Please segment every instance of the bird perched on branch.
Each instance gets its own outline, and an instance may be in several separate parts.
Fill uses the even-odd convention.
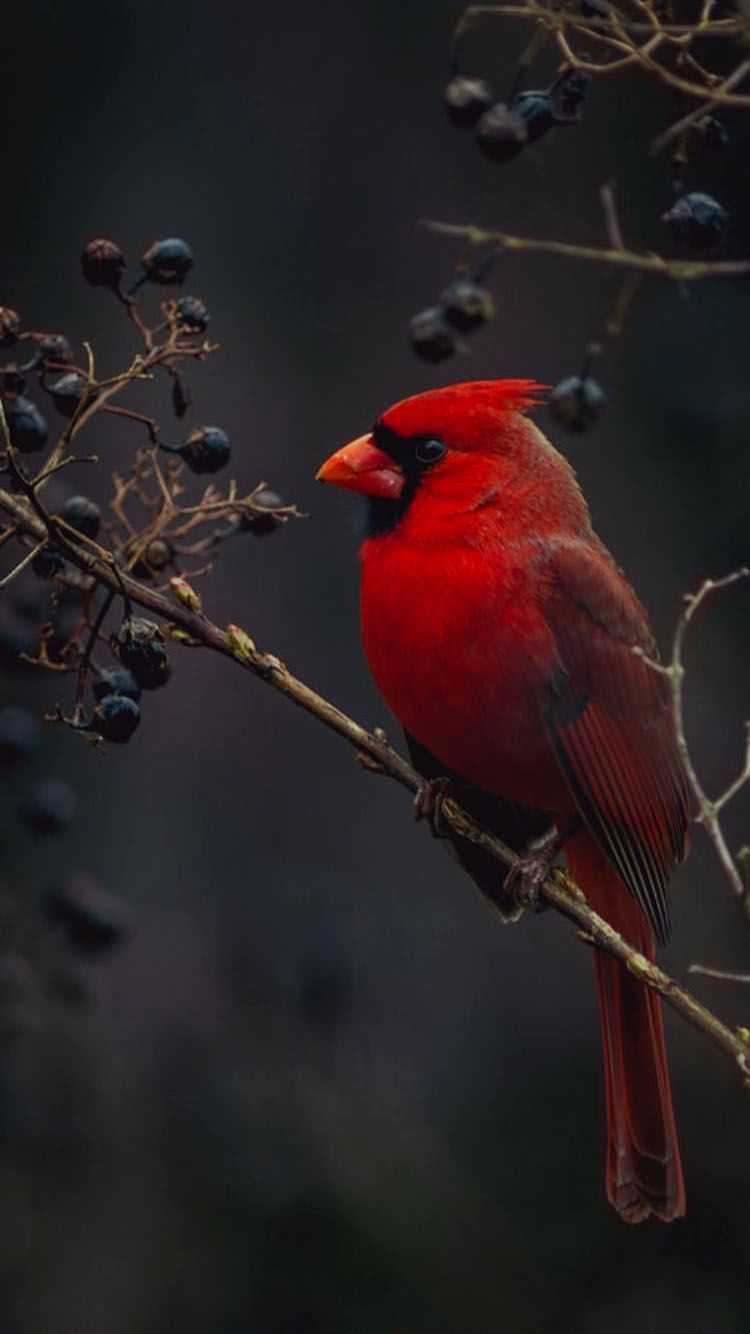
[[[317,476],[368,498],[368,532],[361,550],[361,611],[364,645],[373,677],[404,730],[416,766],[426,779],[417,810],[438,819],[440,799],[448,784],[466,809],[521,854],[507,886],[510,912],[514,885],[532,903],[547,870],[562,848],[572,874],[598,912],[649,959],[670,934],[667,876],[686,851],[690,801],[676,745],[667,681],[650,663],[657,653],[645,610],[595,531],[572,468],[525,415],[542,390],[529,380],[460,383],[414,396],[385,411],[370,431],[331,455]],[[668,1222],[684,1214],[685,1195],[673,1112],[659,1000],[611,956],[594,952],[603,1040],[608,1134],[605,1190],[619,1216],[632,1224],[653,1215]],[[498,865],[493,858],[458,835],[449,834],[458,857],[480,886],[497,900]]]

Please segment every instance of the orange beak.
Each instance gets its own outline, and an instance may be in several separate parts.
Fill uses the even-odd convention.
[[[365,496],[398,500],[404,487],[405,478],[401,470],[392,458],[376,446],[371,435],[367,434],[356,439],[331,455],[323,464],[316,475],[316,480],[333,484]]]

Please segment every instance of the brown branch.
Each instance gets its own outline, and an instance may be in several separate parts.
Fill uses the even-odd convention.
[[[210,648],[244,668],[343,738],[372,766],[415,794],[424,783],[420,775],[388,744],[381,732],[367,730],[293,674],[272,654],[261,652],[243,630],[231,625],[225,631],[196,611],[118,571],[91,548],[71,535],[65,554],[76,567],[112,593],[125,595],[131,602],[165,620],[173,639]],[[619,959],[643,984],[658,992],[671,1007],[733,1060],[746,1080],[750,1080],[750,1029],[733,1031],[675,980],[633,948],[592,908],[567,874],[555,868],[540,888],[544,899],[576,926],[585,941]],[[453,829],[494,856],[500,869],[513,867],[517,858],[507,846],[468,817],[456,802],[449,797],[442,806],[443,815]],[[40,541],[47,533],[43,522],[22,498],[0,489],[0,508],[31,540]],[[498,900],[504,876],[498,871]]]
[[[717,277],[734,277],[750,274],[750,261],[717,261],[711,262],[667,259],[657,254],[642,254],[624,249],[581,246],[569,243],[521,237],[492,229],[481,228],[473,224],[454,224],[422,219],[420,225],[437,234],[460,238],[477,247],[493,243],[506,251],[547,253],[570,259],[622,268],[683,283]]]

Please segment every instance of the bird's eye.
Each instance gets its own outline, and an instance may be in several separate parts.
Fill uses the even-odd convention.
[[[444,456],[446,452],[446,446],[440,439],[436,438],[421,439],[416,443],[415,452],[415,457],[420,464],[429,465],[436,462]]]

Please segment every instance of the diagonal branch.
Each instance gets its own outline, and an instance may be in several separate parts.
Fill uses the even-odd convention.
[[[387,742],[381,733],[364,728],[297,677],[274,655],[259,651],[250,636],[232,624],[225,631],[203,615],[117,570],[70,532],[65,554],[75,567],[115,595],[121,595],[163,619],[176,640],[205,646],[236,662],[347,741],[369,764],[415,794],[422,787],[423,779]],[[645,958],[589,906],[583,894],[565,872],[555,868],[541,887],[542,897],[577,928],[584,941],[618,958],[641,982],[660,994],[667,1003],[735,1062],[746,1081],[750,1082],[750,1028],[732,1030],[662,969]],[[441,810],[452,828],[493,856],[498,864],[498,898],[504,877],[501,870],[515,865],[516,857],[506,845],[471,819],[453,799],[446,799]],[[0,510],[34,543],[47,538],[46,526],[25,500],[0,489]]]

